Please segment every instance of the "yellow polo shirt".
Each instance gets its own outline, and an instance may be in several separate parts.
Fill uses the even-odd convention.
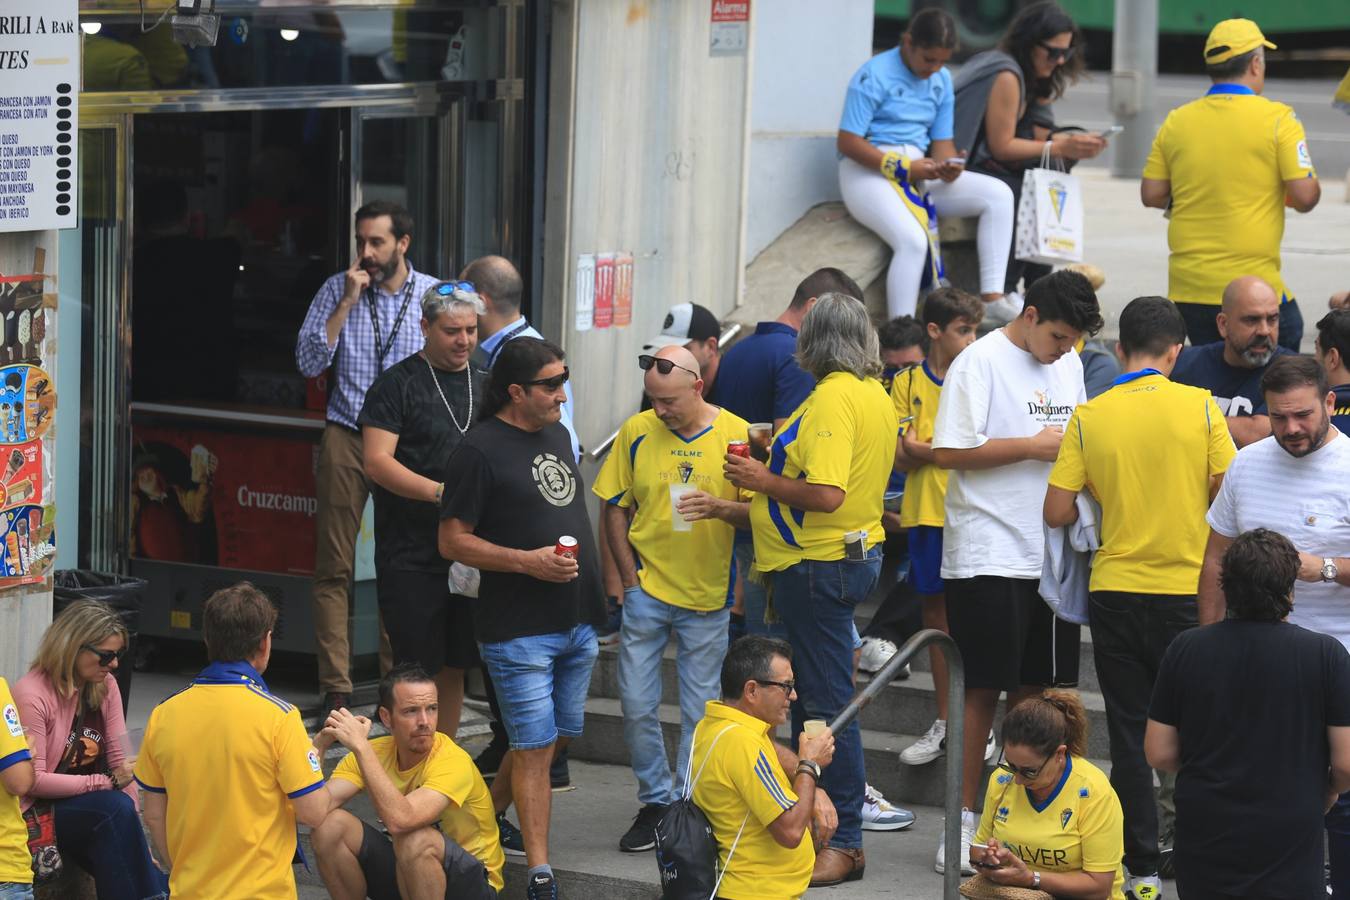
[[[1111,389],[1075,407],[1048,480],[1052,486],[1077,493],[1086,485],[1102,505],[1101,547],[1093,559],[1089,590],[1148,594],[1195,595],[1209,529],[1205,520],[1211,476],[1225,472],[1237,452],[1225,420],[1209,390],[1174,383],[1154,370],[1123,375]]]
[[[626,509],[637,507],[627,536],[639,558],[639,583],[646,594],[672,605],[697,611],[717,611],[726,605],[735,527],[720,520],[696,520],[688,531],[673,530],[672,488],[692,487],[729,501],[750,499],[723,477],[724,458],[729,440],[747,441],[748,422],[722,408],[708,427],[689,439],[669,429],[650,409],[626,420],[591,490],[605,501]]]
[[[419,763],[409,770],[398,770],[396,749],[392,735],[370,740],[371,746],[382,767],[400,793],[406,795],[419,788],[428,788],[451,800],[438,822],[441,833],[478,859],[487,870],[490,884],[499,892],[503,890],[504,857],[493,802],[483,778],[469,755],[446,735],[436,732],[431,752]],[[337,766],[331,777],[347,781],[364,790],[365,781],[355,756],[348,753]]]
[[[1122,900],[1123,811],[1107,776],[1088,760],[1068,755],[1062,779],[1044,803],[1035,802],[1026,788],[1016,784],[1011,774],[1000,769],[989,779],[983,811],[974,840],[982,845],[992,837],[1020,857],[1032,870],[1061,873],[1084,872],[1115,872],[1109,900]]]
[[[897,375],[892,384],[890,392],[898,420],[914,417],[909,423],[900,425],[902,431],[911,432],[917,441],[931,443],[943,382],[933,374],[925,360],[920,366],[913,367]],[[907,528],[917,526],[943,527],[945,520],[945,495],[949,472],[930,462],[908,473],[901,505],[901,525]]]
[[[1285,222],[1285,182],[1315,176],[1303,128],[1291,107],[1246,91],[1228,93],[1239,86],[1215,85],[1211,93],[1171,111],[1158,131],[1142,177],[1170,181],[1172,203],[1168,233],[1170,251],[1168,297],[1174,301],[1220,305],[1225,286],[1239,275],[1256,275],[1270,283],[1282,300],[1294,297],[1282,280],[1280,248]]]
[[[27,830],[21,814],[19,797],[0,789],[0,883],[32,884],[31,856],[27,847]],[[19,717],[16,705],[6,680],[0,676],[0,768],[0,772],[18,763],[32,760]]]
[[[717,895],[726,900],[785,900],[802,896],[807,890],[816,859],[809,828],[796,848],[788,850],[777,843],[767,827],[798,801],[786,773],[781,769],[770,736],[770,724],[716,700],[706,702],[705,716],[696,727],[693,738],[694,773],[699,773],[691,798],[708,819],[719,849],[719,869],[727,869]],[[737,847],[728,864],[728,853],[734,842]]]
[[[845,490],[845,501],[832,513],[808,512],[791,507],[765,495],[755,495],[750,508],[757,569],[767,572],[783,570],[803,560],[832,561],[844,558],[844,534],[861,530],[868,531],[866,544],[869,548],[884,539],[881,524],[884,493],[893,467],[898,429],[896,410],[885,390],[875,378],[860,379],[844,371],[828,374],[786,420],[772,442],[769,470],[790,479],[804,478],[810,484],[830,485]]]
[[[288,900],[297,896],[292,864],[297,845],[296,817],[288,798],[298,797],[323,787],[320,762],[296,708],[267,692],[250,667],[236,663],[211,665],[188,688],[162,702],[151,714],[135,769],[136,780],[144,790],[167,794],[167,842],[172,861],[169,887],[173,896],[203,900]]]

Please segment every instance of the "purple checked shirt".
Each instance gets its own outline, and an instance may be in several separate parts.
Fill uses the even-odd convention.
[[[345,272],[333,275],[322,286],[311,303],[297,338],[296,362],[299,373],[306,377],[315,377],[332,365],[334,382],[327,409],[327,421],[358,431],[357,419],[369,388],[380,373],[423,348],[424,341],[420,326],[422,296],[441,279],[416,272],[409,260],[408,279],[398,292],[391,294],[377,288],[375,293],[380,342],[390,346],[382,362],[377,351],[368,291],[350,312],[341,330],[335,348],[327,345],[326,324],[341,300],[345,286]],[[409,298],[406,311],[391,340],[405,297]]]

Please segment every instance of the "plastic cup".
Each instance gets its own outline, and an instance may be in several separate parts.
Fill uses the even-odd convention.
[[[808,739],[813,739],[826,731],[828,727],[827,721],[814,719],[812,720],[806,720],[803,724],[803,732]]]
[[[677,532],[688,532],[693,530],[693,522],[687,521],[679,512],[678,505],[681,498],[698,490],[697,486],[682,483],[669,485],[672,529]]]

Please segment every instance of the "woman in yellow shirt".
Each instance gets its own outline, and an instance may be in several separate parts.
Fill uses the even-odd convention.
[[[1085,758],[1087,715],[1076,692],[1050,689],[1037,698],[1024,701],[1006,716],[1002,730],[1003,753],[988,787],[982,817],[970,853],[971,863],[993,883],[1044,890],[1057,898],[1079,898],[1083,900],[1122,900],[1123,816],[1120,803],[1105,774]],[[1139,893],[1140,899],[1158,894]]]

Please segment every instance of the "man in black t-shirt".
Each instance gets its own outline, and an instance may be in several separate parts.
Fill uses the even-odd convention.
[[[521,337],[508,342],[495,361],[479,421],[458,448],[449,467],[442,504],[439,544],[442,555],[481,570],[481,583],[474,609],[475,630],[484,663],[492,676],[511,748],[492,786],[499,813],[513,798],[518,808],[528,868],[527,896],[533,899],[558,896],[548,857],[548,834],[551,799],[549,769],[555,750],[581,734],[592,666],[598,653],[595,629],[605,618],[597,551],[586,507],[586,492],[571,452],[570,436],[559,422],[568,374],[562,350],[547,341]],[[570,556],[555,553],[560,537],[574,538]]]
[[[1350,655],[1337,639],[1287,623],[1301,559],[1288,538],[1263,528],[1238,535],[1223,557],[1221,575],[1229,618],[1176,636],[1165,653],[1154,689],[1144,746],[1151,766],[1177,774],[1175,864],[1180,897],[1207,900],[1261,897],[1294,900],[1323,896],[1323,813],[1350,784]]]
[[[447,462],[469,428],[485,392],[486,374],[470,366],[482,303],[468,282],[447,282],[430,288],[421,299],[424,349],[389,368],[376,379],[366,395],[358,421],[362,429],[364,468],[375,487],[375,555],[378,605],[390,639],[394,664],[415,662],[434,677],[439,693],[438,730],[454,738],[462,709],[465,670],[479,665],[469,598],[453,595],[447,585],[447,563],[438,550],[439,505]]]

